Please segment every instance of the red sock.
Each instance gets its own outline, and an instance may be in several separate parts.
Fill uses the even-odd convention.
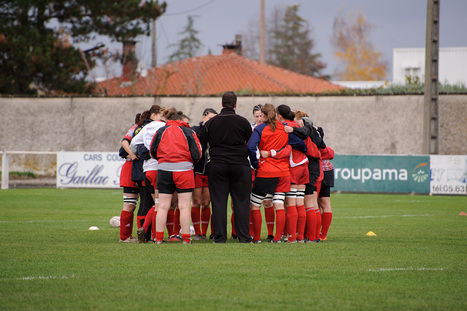
[[[322,214],[322,228],[320,238],[322,239],[326,238],[332,219],[332,212],[327,213],[327,212]]]
[[[174,210],[174,230],[173,234],[178,235],[180,234],[180,228],[181,230],[180,223],[180,212],[178,208]]]
[[[251,236],[255,236],[254,225],[252,210],[250,210],[249,225],[249,235]]]
[[[154,205],[148,212],[146,216],[145,220],[142,226],[144,228],[144,232],[146,233],[149,232],[149,229],[152,228],[153,216],[155,209]]]
[[[191,212],[192,223],[195,231],[195,235],[197,236],[201,234],[200,226],[200,222],[201,214],[200,216],[201,210],[201,209],[198,205],[197,207],[193,206],[192,205]]]
[[[303,205],[297,207],[298,218],[297,225],[297,233],[298,231],[297,239],[299,240],[303,240],[304,238],[304,234],[306,221],[306,217],[305,206]]]
[[[201,233],[202,235],[206,235],[210,220],[211,216],[211,209],[209,208],[201,208]]]
[[[306,210],[306,237],[308,237],[310,241],[313,241],[315,239],[316,223],[316,214],[314,209],[313,208],[309,208],[307,209]]]
[[[141,228],[144,223],[146,216],[137,216],[137,229]]]
[[[282,237],[283,236],[288,238],[288,234],[287,219],[287,210],[285,210],[285,216],[286,222],[285,220],[284,228],[282,233]]]
[[[252,220],[254,231],[253,237],[254,235],[253,241],[255,242],[261,239],[261,230],[262,222],[261,211],[259,210],[251,210],[250,214]]]
[[[120,238],[121,240],[125,240],[131,236],[133,227],[133,222],[134,214],[127,211],[122,210],[120,218]]]
[[[190,234],[188,233],[189,234],[182,233],[182,238],[183,242],[191,243],[189,242],[191,242]]]
[[[285,210],[281,209],[282,210],[276,210],[276,230],[274,238],[275,241],[279,241],[281,237],[285,224],[286,221]]]
[[[174,233],[174,210],[169,210],[167,216],[167,220],[166,225],[169,237],[173,235]]]
[[[287,209],[287,214],[286,218],[287,230],[289,237],[288,236],[289,241],[293,241],[296,240],[297,222],[298,217],[297,210],[296,206],[288,206]]]
[[[275,214],[274,208],[275,207],[268,207],[264,209],[265,211],[265,217],[268,233],[268,235],[274,235]]]
[[[320,239],[321,220],[321,214],[319,209],[317,209],[316,211],[315,209],[316,217],[316,223],[315,238],[316,240]]]
[[[231,216],[231,222],[232,234],[235,235],[236,235],[235,225],[234,218],[234,213],[232,213]],[[251,210],[250,212],[250,225],[251,223]],[[251,231],[251,225],[250,227],[250,233]]]
[[[164,232],[156,232],[156,241],[162,241],[164,236]]]
[[[152,218],[152,237],[154,241],[156,238],[156,223],[157,211],[154,211]]]

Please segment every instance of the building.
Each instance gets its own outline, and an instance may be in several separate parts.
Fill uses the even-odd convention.
[[[425,79],[425,48],[399,48],[397,49],[393,49],[393,85],[402,85],[407,83],[409,78],[413,82],[417,82],[424,83]],[[438,81],[442,84],[458,85],[462,84],[467,87],[467,47],[453,47],[451,48],[439,48],[439,74]]]
[[[325,80],[293,72],[288,70],[259,62],[239,55],[235,45],[224,45],[223,55],[207,55],[190,58],[160,66],[143,70],[136,69],[136,74],[125,72],[125,68],[135,68],[139,66],[123,66],[124,70],[122,76],[100,82],[98,92],[110,96],[137,95],[218,95],[228,90],[251,94],[257,93],[280,94],[306,94],[336,91],[344,88]]]

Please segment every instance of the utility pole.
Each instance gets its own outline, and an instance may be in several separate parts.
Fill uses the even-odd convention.
[[[153,19],[152,22],[152,58],[151,67],[156,67],[157,65],[157,61],[156,42],[156,19]]]
[[[424,102],[423,146],[423,153],[428,154],[438,154],[439,150],[438,129],[439,125],[438,120],[438,102],[439,60],[439,22],[440,0],[427,0],[427,18],[426,37],[425,60],[425,79]]]
[[[265,18],[264,14],[265,8],[265,0],[260,0],[260,58],[259,60],[261,64],[265,64]]]

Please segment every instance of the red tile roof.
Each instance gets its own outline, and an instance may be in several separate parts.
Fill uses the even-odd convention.
[[[138,76],[133,84],[123,77],[114,78],[99,83],[100,92],[111,96],[122,95],[218,95],[227,90],[266,93],[316,93],[339,90],[343,88],[325,80],[297,73],[270,65],[260,63],[236,54],[232,53],[220,55],[206,55],[183,60],[171,63],[158,67],[149,69],[146,77]]]

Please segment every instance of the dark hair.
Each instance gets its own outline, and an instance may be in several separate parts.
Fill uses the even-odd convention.
[[[138,124],[138,123],[141,118],[141,113],[137,113],[135,117],[135,122],[133,123],[137,124]]]
[[[210,113],[217,114],[215,115],[219,114],[212,108],[206,108],[203,112],[202,116],[206,116]]]
[[[254,116],[254,114],[256,111],[261,111],[261,110],[263,106],[262,104],[259,104],[254,106],[252,112]]]
[[[183,112],[176,109],[172,107],[171,107],[164,110],[164,115],[163,115],[166,120],[181,120],[182,118]]]
[[[149,119],[151,114],[150,114],[149,110],[145,110],[147,111],[144,111],[141,115],[139,120],[137,124],[138,126],[142,126],[144,124],[145,120]]]
[[[282,116],[284,119],[288,120],[293,121],[295,117],[295,113],[292,111],[288,105],[279,105],[276,110],[278,114]]]
[[[222,106],[225,108],[234,108],[237,101],[237,97],[235,92],[231,91],[227,91],[223,94],[222,99]]]
[[[152,105],[150,109],[149,110],[150,115],[154,114],[152,113],[157,114],[162,113],[163,109],[161,106],[157,105]]]
[[[263,123],[265,123],[270,127],[272,131],[275,131],[276,127],[276,112],[275,107],[271,104],[267,103],[262,107],[261,112],[267,117],[267,121]]]

